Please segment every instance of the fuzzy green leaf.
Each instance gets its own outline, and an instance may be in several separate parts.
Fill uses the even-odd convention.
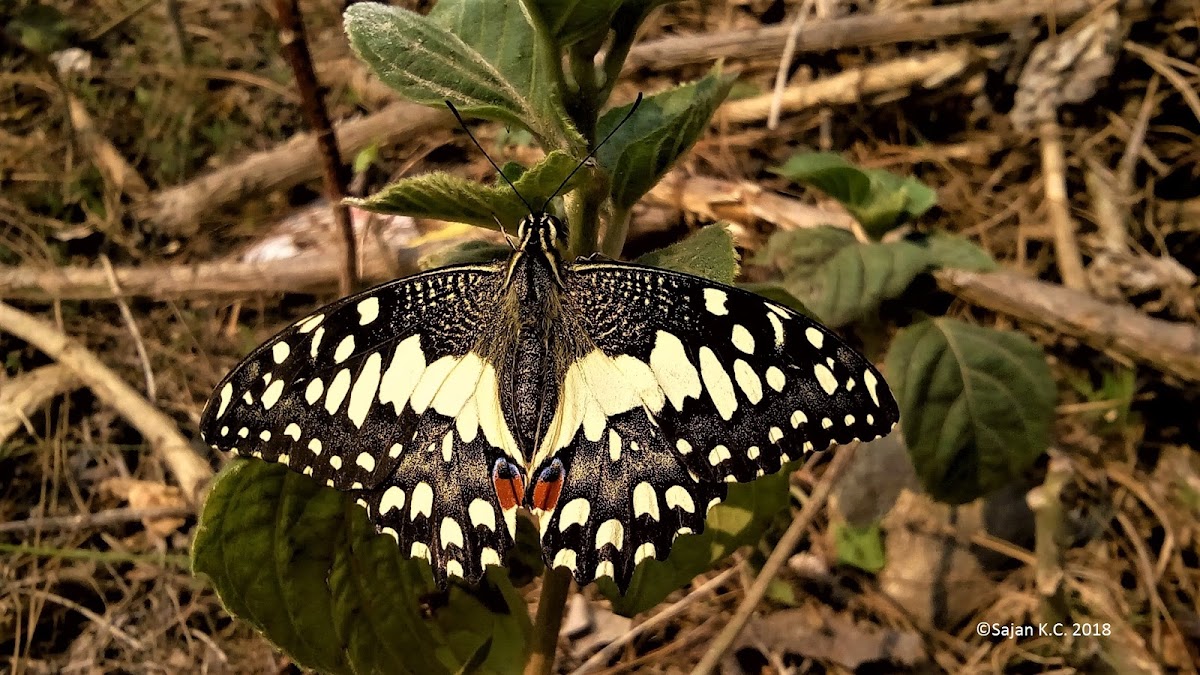
[[[504,258],[511,255],[512,249],[508,246],[481,240],[468,240],[446,248],[435,251],[419,259],[416,266],[421,270],[430,270],[453,265],[490,263]]]
[[[489,570],[485,583],[473,592],[454,585],[447,592],[438,591],[427,564],[401,555],[393,538],[376,534],[365,513],[348,495],[320,485],[282,465],[241,459],[231,462],[217,478],[205,504],[192,550],[194,571],[207,577],[227,609],[259,630],[303,667],[327,673],[398,672],[452,674],[474,659],[490,640],[491,646],[476,673],[519,673],[530,627],[524,603],[501,570]]]
[[[996,270],[998,266],[990,254],[972,242],[961,236],[942,232],[935,232],[916,242],[926,247],[933,268],[961,269],[984,272]]]
[[[527,0],[529,4],[540,17],[545,28],[551,37],[562,47],[569,46],[577,42],[598,42],[609,32],[613,18],[624,2],[620,0]]]
[[[735,77],[714,72],[701,80],[656,94],[644,99],[638,110],[623,124],[597,153],[600,164],[607,169],[611,177],[611,194],[615,208],[627,209],[639,200],[699,138],[707,128],[710,119],[731,88]],[[598,121],[597,138],[605,138],[628,113],[631,104],[610,110]]]
[[[464,113],[527,128],[547,146],[559,147],[565,140],[577,146],[583,141],[567,122],[554,72],[560,67],[551,52],[537,43],[534,31],[517,0],[441,0],[427,18],[407,10],[375,3],[355,3],[345,12],[345,26],[353,49],[380,79],[410,100],[440,108],[448,98]]]
[[[496,219],[515,229],[516,223],[529,214],[530,209],[507,183],[483,185],[444,171],[398,180],[365,199],[346,199],[347,202],[368,210],[386,214],[405,215],[467,223],[496,230]],[[554,151],[514,181],[516,189],[535,209],[541,206],[576,166],[577,162],[564,151]],[[576,185],[580,174],[576,174],[563,191],[568,192]]]
[[[772,234],[763,248],[753,256],[751,263],[758,265],[771,266],[790,274],[807,274],[817,270],[842,248],[853,245],[856,241],[853,233],[846,229],[833,226],[819,226],[819,227],[790,230],[778,230]]]
[[[638,258],[637,263],[696,275],[727,284],[732,284],[739,268],[737,256],[732,237],[724,223],[716,223],[705,227],[683,240],[658,250],[650,252]]]
[[[834,153],[801,153],[793,156],[783,165],[769,170],[789,179],[818,188],[844,205],[871,236],[878,238],[895,227],[918,217],[936,204],[936,192],[913,178],[900,176],[884,170],[859,168]]]
[[[621,596],[610,579],[602,578],[597,583],[598,588],[612,601],[614,613],[630,616],[654,607],[671,593],[687,583],[741,546],[755,543],[764,535],[778,513],[787,508],[789,502],[788,479],[793,463],[775,473],[749,483],[730,484],[727,500],[709,510],[704,533],[681,536],[676,540],[668,559],[661,561],[647,559],[637,567],[625,596]]]
[[[1043,453],[1049,442],[1056,398],[1055,385],[1041,349],[1022,334],[987,329],[944,317],[920,322],[901,331],[894,342],[886,360],[888,380],[900,403],[902,428],[917,472],[927,490],[937,499],[951,503],[965,503],[1005,485],[1021,474]]]
[[[923,248],[909,242],[891,242],[887,243],[858,243],[842,248],[814,274],[806,276],[791,275],[786,278],[786,287],[809,307],[827,324],[833,327],[839,327],[863,318],[877,310],[882,302],[901,295],[917,276],[930,268],[928,256]]]

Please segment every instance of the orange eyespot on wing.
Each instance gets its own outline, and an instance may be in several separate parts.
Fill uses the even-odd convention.
[[[530,505],[531,508],[549,512],[554,510],[557,505],[562,490],[564,472],[562,463],[558,459],[554,459],[549,466],[540,473],[533,487],[533,493]]]
[[[510,510],[520,505],[523,499],[525,490],[523,478],[519,469],[514,465],[503,458],[498,458],[495,463],[492,474],[492,482],[501,508],[506,511]]]

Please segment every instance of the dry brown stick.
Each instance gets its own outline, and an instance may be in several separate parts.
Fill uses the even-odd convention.
[[[90,154],[95,165],[114,192],[127,194],[134,198],[142,198],[150,192],[149,188],[142,177],[124,158],[108,139],[101,134],[83,103],[74,96],[67,93],[67,103],[72,126],[85,150]]]
[[[198,500],[214,473],[208,463],[195,452],[189,442],[180,433],[173,421],[148,402],[87,349],[44,321],[0,301],[0,330],[10,333],[34,346],[69,369],[103,401],[117,410],[129,424],[138,430],[150,445],[162,458],[167,467],[175,477],[188,500]]]
[[[876,65],[846,71],[836,75],[784,89],[779,102],[783,111],[792,113],[823,105],[855,103],[870,95],[901,90],[928,82],[939,84],[948,78],[960,76],[973,64],[981,64],[996,54],[995,50],[977,50],[962,48],[941,52],[929,53],[887,61]],[[719,108],[715,119],[728,122],[757,123],[768,117],[775,98],[773,93],[729,102]]]
[[[10,379],[0,380],[0,432],[0,445],[4,444],[10,436],[22,426],[28,424],[28,416],[53,397],[70,391],[79,386],[79,381],[70,370],[59,364],[53,364],[37,368]]]
[[[351,221],[349,206],[343,203],[348,194],[350,172],[342,160],[337,138],[321,93],[308,47],[303,20],[297,0],[274,0],[281,44],[292,69],[301,98],[303,112],[308,125],[314,133],[321,161],[324,190],[336,224],[341,233],[344,257],[344,268],[341,280],[341,295],[348,295],[359,287],[359,275],[355,233]]]
[[[313,135],[299,134],[275,148],[252,154],[235,164],[216,170],[175,187],[157,193],[139,206],[138,215],[162,233],[179,236],[196,234],[202,221],[219,209],[241,200],[321,177],[321,159]],[[369,116],[335,125],[339,145],[347,154],[354,154],[375,143],[385,144],[420,131],[453,126],[453,118],[448,112],[399,101]]]
[[[804,26],[816,8],[816,0],[802,0],[789,28],[777,69],[767,120],[767,128],[771,130],[777,129],[782,108],[782,102],[792,62],[796,52],[796,46]]]
[[[132,313],[122,294],[121,289],[110,260],[106,255],[101,254],[100,259],[104,271],[120,313],[134,341],[136,351],[143,370],[146,388],[146,397],[153,402],[157,397],[157,390],[156,381],[146,348],[140,330]]]
[[[162,506],[142,508],[128,507],[114,508],[92,513],[87,513],[68,516],[34,517],[25,520],[0,523],[0,533],[17,533],[35,531],[45,532],[103,527],[137,521],[167,518],[185,517],[195,513],[195,509],[189,506]]]
[[[1086,291],[1089,286],[1077,240],[1075,220],[1071,217],[1067,194],[1064,149],[1059,125],[1054,118],[1042,120],[1038,127],[1042,160],[1044,195],[1049,218],[1054,235],[1055,261],[1064,286],[1073,290]]]
[[[1026,496],[1027,503],[1035,515],[1036,533],[1036,587],[1042,598],[1042,620],[1050,622],[1064,622],[1071,618],[1064,583],[1063,559],[1065,518],[1061,495],[1074,473],[1069,458],[1059,454],[1052,454],[1046,477],[1042,484],[1029,491]]]
[[[786,561],[825,503],[833,484],[841,476],[860,444],[856,442],[839,448],[818,482],[809,498],[781,538],[752,584],[734,615],[706,652],[700,662],[692,671],[692,675],[707,675],[712,672],[739,635],[765,595],[768,587]]]
[[[1195,383],[1200,382],[1200,329],[1190,324],[1155,319],[1129,306],[1107,303],[1088,294],[1007,271],[982,273],[962,270],[943,270],[934,274],[939,286],[968,302],[1021,320],[1048,327],[1058,332],[1074,337],[1096,349],[1127,360],[1145,363],[1171,376]]]
[[[815,52],[909,41],[926,41],[949,36],[1006,33],[1014,26],[1044,15],[1053,14],[1058,21],[1070,21],[1086,13],[1093,6],[1089,0],[1037,0],[1019,3],[1000,0],[992,2],[974,2],[942,7],[873,14],[863,14],[833,19],[808,21],[796,45],[796,52]],[[776,59],[784,46],[790,26],[782,24],[765,28],[666,38],[640,44],[632,49],[625,67],[626,71],[649,67],[664,69],[722,59]],[[1144,17],[1148,10],[1142,9],[1137,14]],[[1185,5],[1183,0],[1168,4]]]
[[[1131,307],[1104,302],[1091,295],[1008,271],[982,273],[960,270],[941,270],[934,275],[942,288],[973,304],[1070,335],[1099,350],[1126,360],[1144,363],[1181,380],[1200,383],[1200,328],[1190,324],[1155,319]],[[653,190],[650,197],[656,201],[713,219],[728,219],[745,225],[761,220],[785,227],[814,227],[825,223],[846,228],[847,214],[827,210],[823,218],[820,210],[793,199],[769,192],[756,185],[705,178],[680,178]]]
[[[584,675],[603,666],[623,647],[641,635],[666,623],[712,591],[714,591],[740,571],[736,566],[724,571],[707,581],[678,601],[658,612],[654,616],[639,624],[600,650],[570,674],[572,675]]]

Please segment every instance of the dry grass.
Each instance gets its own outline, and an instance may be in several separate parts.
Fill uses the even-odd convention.
[[[1009,268],[1059,283],[1063,226],[1084,260],[1082,283],[1090,293],[1175,322],[1198,323],[1196,274],[1200,272],[1200,80],[1195,9],[1139,20],[1110,47],[1115,69],[1084,104],[1062,103],[1057,119],[1064,201],[1047,200],[1045,144],[1012,124],[1013,93],[1029,47],[1069,24],[1040,22],[1026,35],[986,35],[801,53],[793,83],[928,52],[987,47],[998,55],[949,80],[879,92],[852,104],[820,105],[785,114],[774,131],[761,122],[718,121],[680,168],[684,173],[759,184],[786,193],[793,189],[765,170],[803,147],[838,151],[857,163],[914,176],[937,189],[941,204],[923,224],[968,235]],[[1170,374],[1142,368],[1120,386],[1117,375],[1131,366],[1036,326],[1019,325],[1052,353],[1061,396],[1054,444],[1065,530],[1062,592],[1045,595],[1033,557],[1032,519],[1014,509],[999,520],[966,529],[932,505],[918,505],[888,536],[911,530],[975,572],[972,583],[946,577],[930,591],[944,596],[905,603],[880,578],[833,565],[830,519],[819,519],[798,551],[809,555],[781,576],[812,625],[829,625],[830,615],[918,636],[928,669],[954,672],[1195,672],[1200,648],[1200,465],[1196,389]],[[179,3],[191,60],[182,61],[162,3],[54,0],[72,26],[66,42],[92,53],[91,70],[66,78],[70,96],[40,57],[19,51],[0,51],[0,262],[30,270],[97,265],[105,255],[118,267],[199,264],[239,250],[319,189],[314,183],[292,186],[203,215],[199,234],[175,239],[135,218],[138,199],[285,140],[302,129],[296,98],[264,2]],[[0,663],[13,672],[281,672],[293,667],[246,625],[230,618],[185,565],[194,517],[170,518],[187,510],[169,463],[92,391],[51,389],[44,404],[21,411],[21,425],[0,442],[0,522],[29,521],[0,532]],[[242,293],[217,299],[128,299],[132,331],[118,303],[103,299],[27,303],[21,306],[73,336],[190,437],[210,388],[241,354],[278,326],[333,296]],[[678,616],[624,646],[609,673],[645,669],[675,672],[694,665],[750,584],[734,574],[715,593],[689,603]],[[643,38],[726,32],[786,21],[800,4],[753,0],[673,5],[659,12]],[[446,167],[485,177],[486,164],[446,131],[389,143],[366,181],[375,188],[391,175]],[[775,645],[747,643],[729,657],[751,672],[849,672],[845,656],[792,653]],[[978,621],[1024,627],[1064,609],[1076,620],[1112,625],[1110,637],[992,639],[974,634]],[[682,235],[696,216],[685,205],[654,203],[640,214],[630,246],[634,253]],[[340,2],[303,2],[316,61],[330,64],[349,56],[339,26]],[[0,330],[0,390],[23,386],[19,376],[51,363],[44,353]],[[710,63],[644,69],[617,90],[619,100],[701,76]],[[380,109],[387,101],[345,72],[329,100],[334,119]],[[755,94],[772,91],[777,56],[728,60]],[[739,244],[755,249],[776,224],[751,216],[738,223]],[[988,325],[1010,320],[946,296],[933,302]],[[1044,461],[1015,492],[1017,504],[1049,474]],[[93,126],[89,136],[72,120],[69,99],[77,101]],[[587,658],[568,649],[560,667],[575,668]],[[878,1],[879,13],[926,3]],[[913,558],[912,581],[934,575]],[[1049,73],[1051,91],[1063,90],[1062,73]],[[119,518],[103,515],[120,506],[136,510]],[[203,456],[215,468],[225,458]]]

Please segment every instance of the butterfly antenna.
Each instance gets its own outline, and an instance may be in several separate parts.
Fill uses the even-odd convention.
[[[445,100],[445,103],[455,117],[462,128],[503,180],[510,186],[516,195],[528,209],[530,213],[534,213],[533,207],[528,203],[515,186],[492,159],[467,127],[463,118],[450,100]]]
[[[622,119],[606,136],[571,172],[556,189],[546,201],[539,212],[544,212],[549,203],[567,184],[570,180],[598,151],[630,118],[639,107],[643,99],[643,95],[640,91],[630,109]]]

